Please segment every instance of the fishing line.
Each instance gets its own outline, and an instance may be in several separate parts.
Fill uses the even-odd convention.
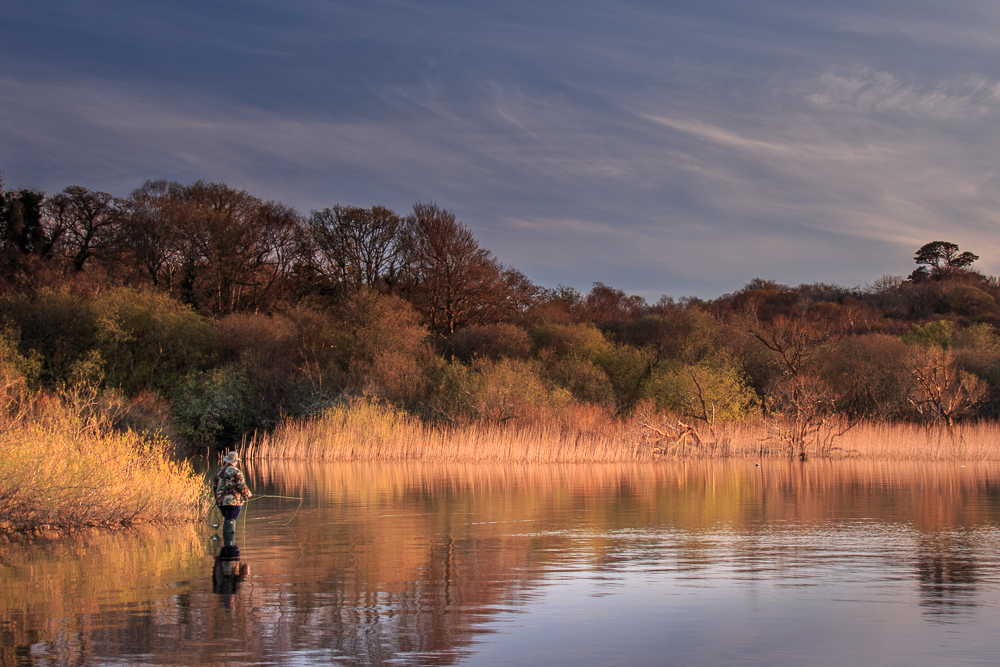
[[[290,499],[299,501],[299,503],[289,520],[283,524],[278,524],[286,526],[290,524],[297,514],[304,501],[304,497],[293,497],[278,495],[255,495],[246,501],[246,505],[257,499],[266,498]],[[245,528],[246,514],[244,514],[244,530]]]
[[[272,498],[298,500],[299,503],[289,520],[281,525],[285,526],[289,525],[294,518],[304,502],[304,497],[294,497],[278,495],[256,495],[245,501],[244,505],[248,505],[252,501],[264,498]],[[219,514],[219,523],[213,525],[213,528],[224,524],[225,519],[217,505],[212,506]],[[242,527],[245,532],[246,526],[246,518],[248,514],[248,509],[246,506],[241,514],[242,522]],[[211,511],[205,518],[205,522],[210,522]]]

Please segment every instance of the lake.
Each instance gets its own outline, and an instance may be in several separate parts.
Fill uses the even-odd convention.
[[[0,665],[523,665],[802,665],[994,665],[1000,658],[1000,465],[914,463],[693,461],[631,466],[500,466],[272,463],[248,467],[247,476],[258,497],[247,505],[230,545],[220,531],[217,513],[202,524],[72,536],[33,544],[0,543]]]

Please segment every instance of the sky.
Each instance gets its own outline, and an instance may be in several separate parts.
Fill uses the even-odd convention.
[[[339,204],[365,207],[380,204],[405,215],[415,202],[433,202],[454,212],[499,259],[543,287],[571,286],[585,293],[597,281],[656,302],[661,296],[712,298],[738,289],[755,277],[791,284],[823,282],[862,288],[884,275],[908,275],[916,249],[929,241],[947,240],[982,257],[974,268],[1000,275],[1000,3],[990,0],[714,0],[666,1],[428,0],[174,0],[160,3],[125,0],[0,2],[0,166],[6,187],[56,192],[72,184],[124,196],[148,179],[219,181],[307,213]]]

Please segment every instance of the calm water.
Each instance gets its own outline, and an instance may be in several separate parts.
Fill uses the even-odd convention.
[[[0,545],[0,665],[325,665],[329,664],[592,665],[670,664],[685,665],[996,664],[1000,658],[1000,467],[898,464],[704,463],[624,467],[505,467],[334,465],[274,465],[247,470],[256,493],[300,497],[304,501],[267,498],[251,501],[231,546],[210,524],[68,539],[39,545]]]

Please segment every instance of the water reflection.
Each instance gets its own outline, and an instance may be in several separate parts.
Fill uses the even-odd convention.
[[[355,464],[307,465],[280,463],[247,469],[255,494],[306,498],[304,503],[272,497],[248,504],[236,534],[217,534],[208,524],[117,535],[91,535],[45,544],[4,544],[0,550],[0,666],[20,664],[166,663],[423,664],[546,662],[557,664],[602,664],[613,647],[620,662],[654,661],[666,651],[678,661],[794,664],[804,659],[844,661],[870,637],[872,650],[885,650],[887,636],[899,639],[893,658],[912,650],[915,664],[941,653],[953,639],[936,634],[935,627],[959,628],[964,652],[974,651],[999,629],[1000,586],[996,549],[1000,511],[997,467],[907,464],[702,462],[653,466],[418,466]],[[795,650],[780,640],[795,632]]]
[[[978,603],[976,595],[981,566],[977,560],[975,546],[968,537],[961,532],[943,531],[922,537],[916,561],[916,570],[920,587],[920,602],[930,614],[944,616],[960,613],[963,608],[972,607]]]
[[[212,592],[220,596],[224,608],[231,608],[238,593],[241,585],[249,573],[249,565],[241,560],[241,553],[234,532],[224,532],[222,542],[218,552],[215,556],[212,571]]]

